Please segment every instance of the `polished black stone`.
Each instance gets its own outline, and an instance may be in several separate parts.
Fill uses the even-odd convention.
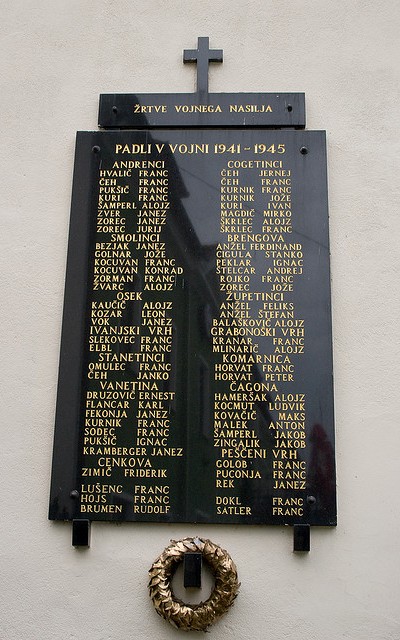
[[[187,128],[220,127],[280,127],[305,128],[305,97],[303,93],[206,93],[202,94],[192,93],[184,94],[104,94],[100,95],[99,118],[99,127],[108,129],[113,128],[126,128],[183,127]]]
[[[49,518],[127,521],[335,525],[336,513],[328,223],[325,133],[316,131],[226,130],[107,131],[78,133],[76,152],[60,365]],[[171,283],[171,290],[157,290],[157,274]],[[126,252],[114,264],[112,251]],[[151,378],[156,367],[164,379]],[[157,353],[163,353],[161,366],[154,360]]]

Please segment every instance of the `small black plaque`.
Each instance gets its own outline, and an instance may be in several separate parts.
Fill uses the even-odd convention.
[[[197,64],[197,93],[187,94],[104,94],[100,96],[99,119],[99,126],[105,129],[183,127],[189,128],[220,127],[226,128],[243,127],[251,127],[276,128],[280,127],[305,128],[305,97],[303,93],[209,93],[208,84],[209,64],[223,61],[223,50],[210,49],[208,37],[199,37],[197,49],[183,50],[183,62]]]
[[[99,119],[99,126],[103,128],[133,128],[188,127],[192,128],[215,127],[231,128],[238,127],[282,127],[305,128],[305,99],[303,93],[266,94],[262,93],[246,94],[208,93],[199,100],[198,94],[104,94],[100,96]]]
[[[225,130],[206,129],[80,132],[77,139],[56,422],[50,518],[126,521],[336,525],[336,517],[326,153],[325,132],[244,128]]]

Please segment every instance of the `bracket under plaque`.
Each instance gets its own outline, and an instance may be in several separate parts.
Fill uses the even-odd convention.
[[[72,546],[77,547],[90,547],[90,535],[91,525],[90,520],[86,519],[74,519],[72,522]]]
[[[310,524],[297,524],[293,526],[294,541],[293,552],[310,552]]]
[[[202,554],[200,553],[187,552],[184,556],[184,588],[201,588],[201,581],[202,559]]]

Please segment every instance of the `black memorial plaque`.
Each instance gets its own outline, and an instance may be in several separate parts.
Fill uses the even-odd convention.
[[[336,525],[336,515],[328,222],[325,133],[321,131],[254,129],[188,129],[80,132],[77,139],[56,422],[50,518],[125,521]]]

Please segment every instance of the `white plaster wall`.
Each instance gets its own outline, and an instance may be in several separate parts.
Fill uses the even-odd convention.
[[[0,0],[0,118],[1,356],[1,504],[0,583],[2,588],[0,634],[3,640],[115,640],[176,638],[181,634],[156,616],[146,592],[147,568],[171,539],[197,534],[206,536],[228,549],[238,565],[242,587],[234,608],[211,629],[212,636],[219,639],[354,640],[396,640],[400,637],[399,494],[399,203],[399,5],[397,0],[291,0],[205,0],[201,2],[148,0]],[[328,130],[339,512],[337,530],[312,530],[312,553],[301,556],[292,553],[292,532],[284,528],[93,524],[91,550],[78,552],[71,547],[71,526],[47,522],[47,509],[75,130],[96,128],[99,92],[182,92],[194,89],[194,66],[181,64],[182,48],[194,48],[198,36],[209,36],[211,47],[224,49],[225,63],[211,70],[210,91],[305,91],[309,128]]]

